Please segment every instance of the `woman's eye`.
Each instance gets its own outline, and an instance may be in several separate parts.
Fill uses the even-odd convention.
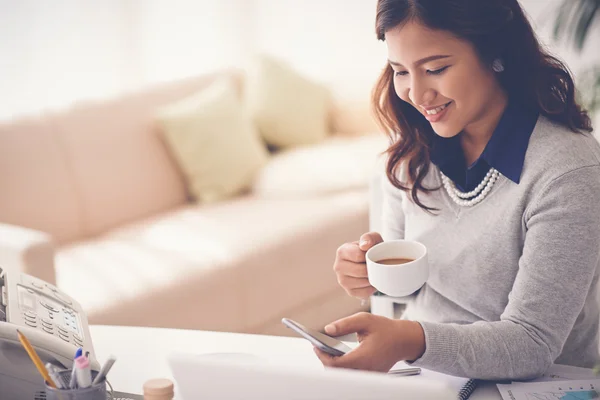
[[[448,67],[448,66],[441,68],[437,70],[429,71],[428,69],[427,73],[433,75],[438,75],[444,72]]]
[[[396,71],[395,74],[395,76],[404,76],[408,74],[408,72],[406,71]]]

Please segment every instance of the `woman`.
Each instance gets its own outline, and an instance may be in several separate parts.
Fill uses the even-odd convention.
[[[599,361],[598,348],[599,311],[596,299],[600,253],[600,147],[592,136],[590,119],[574,100],[574,83],[565,65],[542,50],[517,0],[378,0],[376,26],[378,38],[387,43],[389,61],[376,84],[373,101],[378,118],[390,136],[384,193],[383,238],[418,240],[427,246],[431,273],[426,284],[411,298],[401,321],[362,313],[334,322],[325,329],[332,337],[357,332],[361,343],[354,351],[336,358],[314,349],[325,366],[387,371],[398,361],[405,360],[416,365],[450,374],[480,379],[526,379],[542,375],[553,362],[590,368]],[[365,299],[376,291],[368,283],[364,252],[383,240],[375,231],[339,248],[334,267],[340,285],[352,296]]]

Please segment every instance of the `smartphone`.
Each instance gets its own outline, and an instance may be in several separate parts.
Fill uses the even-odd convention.
[[[283,317],[282,323],[312,343],[316,347],[328,354],[334,356],[342,356],[353,349],[338,340],[315,330],[308,328],[292,320]]]

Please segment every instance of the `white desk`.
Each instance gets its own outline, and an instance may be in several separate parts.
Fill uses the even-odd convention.
[[[104,363],[110,354],[114,354],[118,359],[109,375],[109,379],[115,390],[141,394],[143,382],[152,378],[173,378],[166,360],[168,355],[175,352],[197,354],[225,352],[234,352],[249,353],[275,361],[290,362],[291,359],[296,364],[311,366],[321,365],[312,350],[312,345],[304,339],[296,338],[199,331],[147,328],[100,326],[91,326],[90,330],[96,355],[100,363]],[[495,385],[487,385],[477,389],[470,399],[477,400],[501,400]]]

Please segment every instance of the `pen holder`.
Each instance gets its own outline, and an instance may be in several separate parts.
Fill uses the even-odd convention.
[[[46,400],[109,400],[113,397],[108,395],[106,387],[106,381],[104,380],[99,383],[86,388],[68,389],[54,389],[46,384],[45,386]],[[71,370],[64,370],[59,372],[59,376],[64,387],[69,387],[71,375]],[[98,373],[97,371],[92,371],[92,381]]]

